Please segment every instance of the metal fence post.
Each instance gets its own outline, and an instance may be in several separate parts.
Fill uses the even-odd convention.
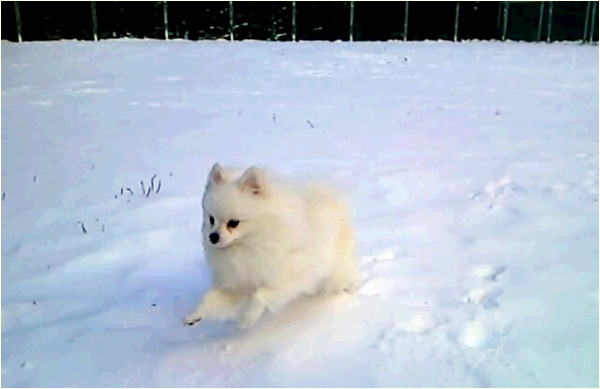
[[[595,30],[595,20],[597,4],[597,1],[593,1],[592,9],[591,14],[590,33],[589,38],[589,43],[592,43]]]
[[[163,1],[163,8],[164,26],[165,40],[169,40],[169,33],[168,22],[168,18],[167,1]]]
[[[460,6],[460,2],[457,2],[456,7],[455,18],[454,39],[455,43],[457,40],[458,32],[459,18]]]
[[[275,2],[271,2],[271,40],[276,42],[277,38],[277,21],[276,8],[276,4]]]
[[[233,5],[233,1],[230,0],[229,3],[229,23],[230,37],[230,41],[234,41],[234,30],[233,32],[234,26],[234,16]]]
[[[350,1],[350,16],[349,35],[349,40],[352,41],[354,40],[354,1]]]
[[[551,41],[551,37],[552,19],[553,7],[553,3],[551,0],[549,3],[548,18],[547,37],[547,42],[549,42]]]
[[[538,24],[537,41],[540,41],[541,39],[542,28],[543,20],[543,15],[545,2],[543,0],[540,5],[540,10]]]
[[[405,10],[404,29],[404,41],[407,41],[408,25],[408,17],[409,7],[409,3],[407,0],[405,3]]]
[[[507,30],[509,11],[509,4],[511,4],[507,1],[505,2],[504,3],[504,13],[503,11],[504,17],[503,24],[502,37],[502,41],[506,40]]]
[[[18,1],[15,1],[14,4],[15,10],[16,24],[18,39],[19,43],[23,41],[22,36],[22,30],[20,12]]]
[[[97,20],[96,1],[91,1],[92,21],[93,31],[94,41],[98,41],[98,33]]]
[[[293,41],[296,41],[297,40],[296,31],[296,1],[293,1],[292,4],[292,37]]]
[[[496,38],[500,32],[501,23],[502,9],[502,2],[499,2],[498,5],[498,14],[497,21]]]
[[[582,40],[584,44],[587,39],[588,31],[588,26],[589,18],[591,3],[589,0],[587,3],[586,10],[584,26],[583,38]]]

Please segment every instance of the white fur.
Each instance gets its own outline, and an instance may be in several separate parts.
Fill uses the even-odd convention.
[[[265,311],[275,312],[299,296],[355,290],[360,281],[360,274],[354,254],[354,241],[352,225],[346,206],[332,190],[321,184],[286,182],[256,167],[250,168],[244,172],[223,168],[216,164],[210,172],[203,200],[203,238],[204,250],[213,275],[213,284],[200,303],[184,320],[185,324],[192,325],[204,319],[224,320],[236,318],[241,327],[251,327]],[[214,232],[219,233],[219,241],[215,244],[210,242],[209,235]],[[239,225],[233,229],[227,226],[228,220],[239,220]],[[214,226],[210,225],[210,216],[214,217]]]

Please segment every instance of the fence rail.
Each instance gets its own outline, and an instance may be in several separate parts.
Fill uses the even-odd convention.
[[[95,2],[6,2],[2,3],[2,40],[19,41],[66,39],[95,40],[126,37],[136,38],[173,39],[282,40],[344,40],[353,41],[376,40],[416,40],[437,39],[458,41],[472,39],[489,40],[494,39],[503,40],[547,41],[566,40],[590,43],[598,41],[598,1],[564,2],[524,2],[514,1],[492,2],[387,2],[368,1],[330,2],[245,2],[225,1],[203,2]]]

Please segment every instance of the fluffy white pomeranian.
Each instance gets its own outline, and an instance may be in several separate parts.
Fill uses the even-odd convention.
[[[203,199],[203,243],[206,257],[212,271],[213,285],[198,305],[184,320],[185,325],[193,325],[205,319],[216,320],[236,319],[241,328],[252,327],[265,311],[276,312],[288,303],[302,296],[355,290],[361,279],[354,251],[353,229],[347,208],[338,196],[326,186],[308,182],[302,183],[286,181],[254,166],[244,171],[225,168],[215,164],[210,172]]]

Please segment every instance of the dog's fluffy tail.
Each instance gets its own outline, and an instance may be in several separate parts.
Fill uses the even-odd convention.
[[[330,193],[331,204],[335,211],[338,223],[337,236],[335,244],[335,254],[334,263],[331,275],[322,284],[322,291],[326,293],[335,293],[343,291],[353,292],[358,289],[362,281],[355,252],[355,247],[354,230],[346,203],[341,198]]]

